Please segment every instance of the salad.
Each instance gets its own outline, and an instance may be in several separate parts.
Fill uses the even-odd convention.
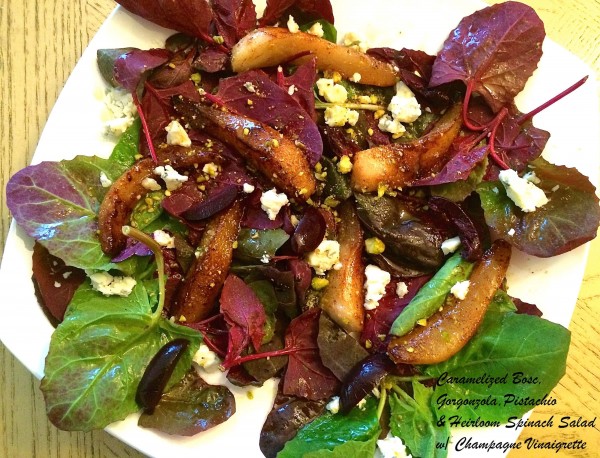
[[[229,389],[208,385],[190,367],[193,354],[202,364],[216,352],[232,383],[257,385],[277,375],[282,378],[275,406],[265,423],[260,441],[265,456],[295,456],[329,449],[372,456],[381,428],[402,439],[412,456],[431,456],[450,431],[437,423],[454,408],[437,409],[431,401],[465,392],[461,383],[431,386],[443,373],[457,379],[481,374],[475,368],[492,338],[499,355],[518,355],[498,371],[533,373],[544,383],[521,388],[520,399],[542,399],[562,376],[568,344],[568,330],[523,312],[532,309],[507,296],[503,282],[512,245],[535,256],[551,256],[572,249],[595,236],[599,217],[593,188],[581,173],[537,158],[549,134],[534,127],[530,115],[519,113],[512,103],[538,60],[543,29],[533,11],[514,3],[488,8],[463,20],[437,57],[410,50],[372,49],[365,55],[356,39],[337,47],[329,4],[286,6],[272,4],[256,28],[247,5],[209,12],[212,19],[198,30],[187,30],[184,22],[150,11],[135,11],[156,22],[188,33],[168,39],[165,50],[105,50],[98,57],[105,78],[131,93],[140,118],[124,131],[110,159],[85,158],[35,165],[17,174],[8,185],[9,205],[18,223],[40,243],[34,253],[34,275],[42,297],[59,325],[53,337],[43,383],[50,420],[64,429],[98,429],[144,407],[140,424],[178,435],[194,434],[226,420],[236,409]],[[514,53],[519,74],[497,93],[484,84],[494,78],[494,58],[481,59],[484,43],[471,54],[460,49],[460,31],[480,26],[483,34],[494,33],[491,17],[528,35]],[[532,408],[525,400],[510,407],[476,406],[463,421],[503,422]],[[463,57],[464,72],[447,66]],[[452,327],[446,313],[459,315],[459,326]],[[491,397],[503,397],[502,387],[493,387]],[[284,421],[304,413],[299,425]],[[288,28],[262,28],[284,21]],[[270,51],[272,47],[286,51],[279,57]],[[127,120],[108,126],[117,131]],[[390,423],[378,421],[389,411]],[[497,369],[485,366],[488,377]],[[540,343],[531,333],[545,336]]]

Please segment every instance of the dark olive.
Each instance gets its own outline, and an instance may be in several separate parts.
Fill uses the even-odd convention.
[[[189,345],[188,339],[178,338],[168,343],[162,347],[152,359],[148,365],[138,385],[136,393],[136,402],[143,408],[145,413],[152,414],[162,395],[166,385],[179,360]]]
[[[381,381],[387,374],[395,369],[394,363],[390,360],[386,354],[376,353],[365,358],[353,368],[347,376],[343,385],[340,391],[340,412],[345,415],[367,395],[371,393],[373,389],[377,387]]]
[[[318,209],[311,207],[309,207],[298,224],[291,239],[291,246],[293,251],[298,254],[304,254],[312,251],[317,248],[324,238],[326,230],[326,223],[324,217]]]

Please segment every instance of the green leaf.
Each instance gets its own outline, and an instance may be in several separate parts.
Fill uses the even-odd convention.
[[[140,200],[135,207],[131,215],[130,221],[132,226],[142,231],[149,232],[145,229],[157,220],[160,219],[164,212],[162,205],[165,195],[163,191],[153,191],[146,194],[145,199]]]
[[[139,152],[139,142],[141,126],[141,122],[139,118],[136,118],[131,126],[122,134],[114,148],[109,159],[113,167],[112,166],[111,174],[107,175],[112,179],[116,179],[134,164],[136,160],[136,156]]]
[[[305,454],[302,458],[346,458],[350,457],[355,458],[372,458],[375,454],[379,432],[376,432],[371,438],[364,441],[356,441],[354,440],[348,441],[336,447],[332,450],[321,450]]]
[[[469,276],[473,268],[473,263],[463,260],[458,252],[446,261],[442,267],[419,291],[407,306],[400,314],[393,323],[391,328],[390,333],[394,335],[401,336],[411,331],[419,320],[428,318],[434,313],[443,305],[450,290],[457,282],[466,280]]]
[[[316,23],[320,23],[323,29],[323,34],[322,38],[329,41],[333,43],[337,43],[337,31],[334,25],[323,19],[318,20],[314,21],[304,24],[300,25],[299,27],[301,31],[306,32]]]
[[[537,317],[505,311],[512,306],[506,295],[497,295],[491,305],[477,333],[461,351],[443,363],[424,367],[424,374],[437,378],[444,373],[449,377],[492,377],[505,378],[505,383],[442,383],[437,386],[432,402],[437,414],[447,416],[460,415],[463,420],[480,418],[480,420],[506,422],[510,416],[520,417],[535,406],[529,403],[506,402],[505,395],[513,395],[522,400],[528,398],[533,401],[541,399],[549,393],[564,375],[566,367],[566,361],[570,340],[570,332],[562,326]],[[513,373],[522,372],[524,376],[538,378],[536,383],[525,384],[513,382]],[[452,399],[486,403],[479,406],[473,405],[464,405],[458,408],[443,401]]]
[[[330,196],[341,202],[352,196],[352,189],[350,185],[350,181],[348,176],[340,173],[337,169],[336,165],[330,158],[323,156],[320,160],[323,166],[323,169],[326,173],[325,184],[322,195],[326,197]]]
[[[60,258],[68,265],[84,269],[107,270],[114,267],[109,258],[102,251],[96,233],[98,229],[97,215],[100,204],[107,191],[100,182],[101,172],[113,181],[128,168],[125,151],[129,154],[133,152],[132,139],[136,135],[135,124],[126,133],[115,149],[120,151],[109,159],[105,159],[94,156],[77,156],[73,159],[56,162],[45,162],[25,168],[13,176],[7,186],[7,203],[15,219],[25,232],[46,247],[51,254]]]
[[[424,386],[418,382],[412,382],[414,399],[401,390],[391,395],[389,400],[390,410],[390,428],[393,435],[402,439],[412,455],[422,458],[443,458],[447,456],[447,450],[435,448],[437,443],[445,443],[450,434],[449,426],[446,424],[440,428],[436,423],[437,419],[431,407],[431,399],[433,395],[433,389]]]
[[[159,316],[153,315],[147,289],[142,283],[138,283],[128,297],[105,296],[96,291],[86,282],[76,291],[63,321],[52,335],[41,388],[44,395],[49,419],[60,429],[89,431],[102,428],[139,410],[134,398],[137,386],[148,363],[161,347],[175,338],[182,337],[190,340],[191,344],[175,370],[171,380],[180,379],[190,366],[192,356],[199,346],[200,336],[196,331],[175,324]]]
[[[557,255],[573,249],[594,238],[600,223],[600,209],[594,187],[585,176],[575,169],[551,164],[539,157],[531,163],[531,169],[541,181],[538,186],[543,189],[549,199],[548,203],[532,212],[524,212],[509,199],[502,184],[498,182],[484,182],[477,187],[486,220],[493,237],[504,239],[519,249],[529,254],[540,257],[548,257]]]
[[[264,256],[273,257],[278,249],[289,239],[289,235],[282,229],[263,230],[251,229],[241,229],[238,236],[238,246],[234,253],[237,258],[242,259],[260,259]]]
[[[287,442],[285,447],[276,457],[281,458],[293,458],[302,457],[312,452],[328,450],[332,451],[346,442],[368,442],[379,435],[379,423],[377,415],[377,401],[370,396],[367,401],[363,411],[356,406],[348,415],[334,414],[327,412],[300,429],[295,438]]]

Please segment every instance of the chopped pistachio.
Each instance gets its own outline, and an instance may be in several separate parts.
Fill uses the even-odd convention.
[[[328,286],[329,282],[326,278],[318,277],[314,277],[313,279],[312,277],[311,285],[312,289],[316,290],[320,290]]]
[[[383,253],[385,249],[385,245],[383,241],[376,237],[372,237],[365,240],[365,245],[367,253],[372,254],[379,254]]]

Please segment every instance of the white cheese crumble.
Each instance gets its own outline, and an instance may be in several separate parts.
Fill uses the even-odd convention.
[[[107,188],[111,186],[113,182],[109,179],[107,175],[102,171],[100,174],[100,181],[101,185],[103,188]]]
[[[469,279],[464,281],[458,282],[451,287],[450,293],[456,297],[457,299],[464,300],[469,290],[470,283]]]
[[[255,186],[252,185],[248,183],[244,183],[243,186],[243,192],[247,194],[251,194],[255,190]]]
[[[294,96],[293,95],[297,90],[296,86],[292,84],[292,86],[291,84],[288,89],[288,93],[290,96]]]
[[[107,133],[119,136],[123,134],[127,128],[131,126],[137,113],[137,110],[133,101],[133,97],[129,92],[122,88],[110,88],[105,94],[104,98],[105,110],[103,114],[104,119],[106,119],[105,126]]]
[[[390,133],[396,135],[400,136],[406,132],[405,126],[398,120],[392,118],[390,115],[386,114],[379,119],[378,126],[381,131]]]
[[[354,127],[358,121],[359,116],[359,112],[339,105],[335,105],[331,107],[327,107],[324,114],[324,118],[327,125],[331,127],[340,127],[348,124]]]
[[[262,193],[261,198],[260,196],[261,208],[267,213],[269,220],[275,220],[279,212],[283,206],[288,205],[289,201],[285,193],[277,193],[276,189],[274,188],[270,190]]]
[[[246,90],[251,93],[256,93],[256,88],[253,84],[252,82],[245,82],[243,85]]]
[[[114,276],[107,272],[101,271],[103,272],[97,272],[91,275],[90,276],[92,287],[106,296],[117,295],[123,297],[129,296],[136,284],[136,280],[132,277]]]
[[[378,458],[412,458],[412,455],[407,454],[405,445],[399,437],[394,436],[389,432],[385,439],[381,439],[377,441],[377,448],[375,456]]]
[[[457,236],[443,241],[441,245],[441,249],[445,256],[456,251],[461,244],[460,238]]]
[[[156,242],[161,246],[170,249],[175,248],[175,238],[168,233],[162,230],[155,230],[153,233],[153,237]]]
[[[514,236],[516,232],[514,228],[511,228],[507,233],[508,235],[512,237],[513,236]]]
[[[391,279],[390,273],[381,269],[375,265],[368,265],[365,269],[366,280],[364,286],[366,290],[364,306],[365,310],[372,310],[378,307],[378,302],[384,295],[386,286],[390,283]]]
[[[324,36],[324,31],[321,23],[317,22],[316,21],[307,31],[308,34],[314,35],[320,38]]]
[[[348,95],[347,91],[345,87],[339,84],[334,83],[334,79],[324,78],[320,78],[316,83],[319,95],[324,97],[327,102],[340,104],[346,102]]]
[[[264,254],[260,259],[262,263],[268,264],[270,261],[270,256],[268,254]]]
[[[340,257],[340,243],[334,240],[323,240],[314,251],[307,254],[306,259],[308,263],[315,271],[317,275],[324,275],[328,270],[335,269],[339,263]]]
[[[220,361],[216,354],[205,344],[201,344],[198,350],[193,357],[193,361],[197,363],[201,367],[208,372],[210,372],[218,368]]]
[[[296,33],[300,31],[299,26],[295,21],[294,17],[291,14],[288,19],[287,24],[288,30],[292,33]]]
[[[403,81],[397,82],[395,87],[396,93],[392,98],[388,107],[388,109],[391,113],[394,120],[406,123],[414,122],[421,114],[421,108],[414,94]]]
[[[366,398],[362,398],[357,404],[357,407],[361,410],[365,410],[367,401],[366,402]]]
[[[339,396],[333,396],[330,401],[326,404],[325,408],[333,414],[337,414],[339,412],[340,406],[340,400]]]
[[[159,166],[154,169],[154,174],[160,176],[166,184],[167,190],[172,191],[176,190],[180,188],[184,182],[188,181],[189,178],[187,176],[179,174],[172,166],[168,165],[164,166]]]
[[[354,32],[350,32],[345,34],[343,38],[343,42],[344,46],[353,48],[362,52],[366,52],[369,47],[367,41],[356,33]]]
[[[539,184],[541,181],[536,175],[534,171],[529,171],[523,175],[523,179],[524,179],[534,184]]]
[[[142,180],[142,187],[150,191],[158,191],[162,189],[161,185],[154,179],[150,177],[147,177]]]
[[[408,292],[408,287],[406,283],[402,281],[399,281],[396,286],[396,292],[397,296],[401,299],[401,298],[405,297]]]
[[[538,187],[532,182],[520,177],[515,170],[511,169],[503,170],[499,173],[499,179],[504,186],[508,197],[519,207],[525,212],[531,212],[544,205],[549,201],[543,190]]]
[[[60,282],[56,281],[54,283],[54,287],[56,288],[60,288],[62,286]]]
[[[355,83],[361,82],[360,81],[362,77],[360,73],[355,73],[348,79],[352,82],[356,82]]]
[[[187,133],[181,124],[176,120],[172,120],[165,128],[167,135],[167,144],[180,146],[187,147],[191,147],[191,141]]]

